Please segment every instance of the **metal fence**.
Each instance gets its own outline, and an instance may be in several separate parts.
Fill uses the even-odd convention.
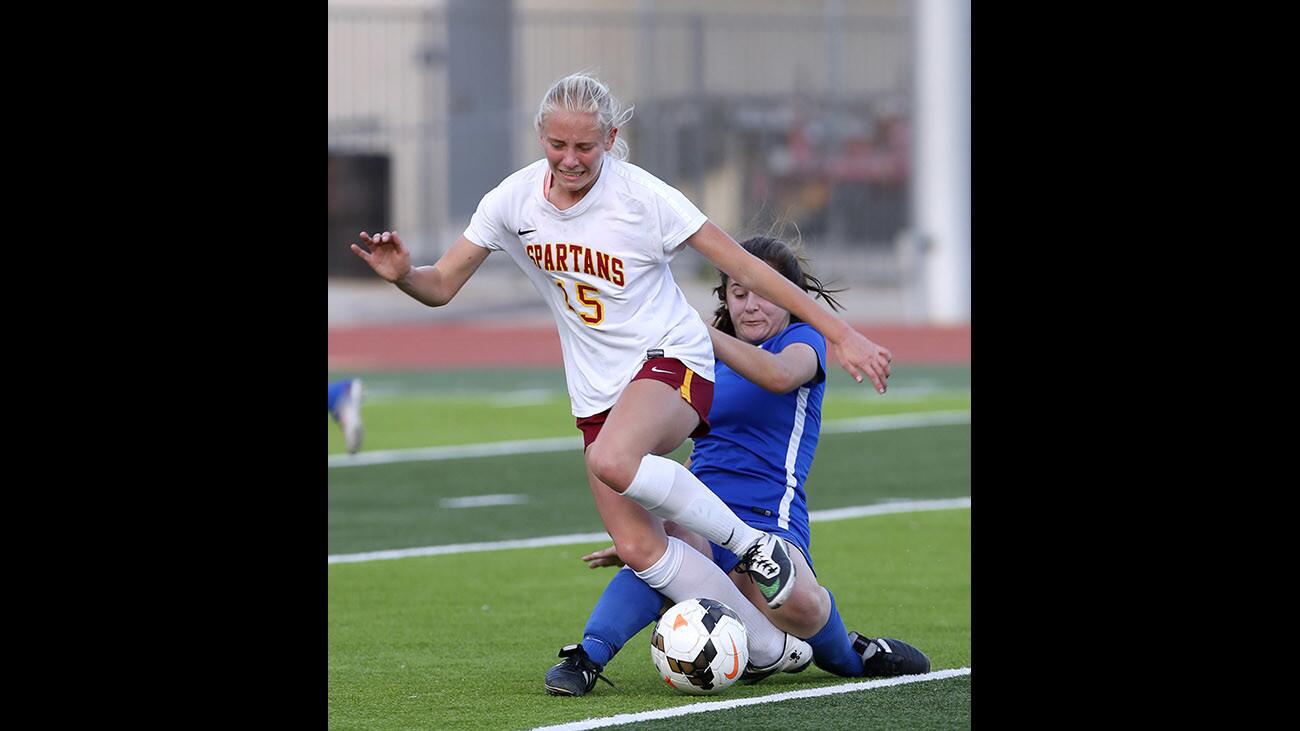
[[[429,263],[462,231],[472,210],[447,192],[468,180],[475,201],[501,178],[541,156],[532,121],[541,94],[557,79],[579,69],[594,71],[626,103],[635,104],[635,117],[620,133],[630,143],[631,160],[681,190],[718,224],[738,237],[766,231],[775,222],[794,224],[809,249],[850,248],[889,252],[908,223],[910,102],[912,94],[912,31],[906,11],[866,14],[853,2],[786,3],[784,13],[749,13],[661,10],[643,2],[620,11],[519,10],[508,0],[473,4],[495,12],[471,12],[453,2],[448,9],[331,6],[328,25],[328,132],[331,161],[331,247],[355,234],[359,208],[334,188],[359,169],[386,177],[386,220],[363,222],[363,227],[401,229],[418,262]],[[474,49],[503,55],[509,65],[504,77],[473,62],[456,67],[450,52],[465,54],[466,39],[480,39]],[[463,152],[473,143],[486,153],[466,163]]]

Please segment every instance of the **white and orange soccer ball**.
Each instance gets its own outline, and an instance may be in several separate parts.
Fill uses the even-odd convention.
[[[747,632],[739,617],[731,608],[716,600],[697,598],[680,602],[669,609],[660,617],[651,634],[651,657],[660,675],[669,686],[685,694],[716,694],[733,685],[743,672],[748,662]]]

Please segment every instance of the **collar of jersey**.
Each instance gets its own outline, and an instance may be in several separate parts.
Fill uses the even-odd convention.
[[[539,199],[543,209],[548,214],[560,218],[570,218],[579,215],[590,207],[606,183],[607,179],[611,172],[610,165],[614,158],[604,157],[602,161],[602,167],[600,173],[592,187],[581,201],[567,209],[562,211],[547,199],[543,191],[545,176],[550,169],[545,159],[541,160],[543,173],[543,185],[534,186],[535,194]]]

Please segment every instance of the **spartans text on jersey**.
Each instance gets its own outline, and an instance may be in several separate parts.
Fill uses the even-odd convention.
[[[563,243],[543,243],[526,246],[526,253],[539,268],[548,271],[559,271],[581,273],[600,277],[618,286],[625,285],[623,261],[606,253],[579,244]]]

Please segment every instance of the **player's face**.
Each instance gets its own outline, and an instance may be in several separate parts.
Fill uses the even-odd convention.
[[[618,128],[611,129],[608,135],[602,135],[594,114],[558,110],[548,116],[543,125],[541,140],[552,174],[552,186],[558,186],[572,196],[580,198],[596,180],[600,172],[603,154],[612,148]]]
[[[727,289],[727,305],[738,338],[752,344],[758,344],[781,332],[789,323],[790,316],[788,311],[770,302],[754,292],[746,289],[734,280],[730,280]]]

